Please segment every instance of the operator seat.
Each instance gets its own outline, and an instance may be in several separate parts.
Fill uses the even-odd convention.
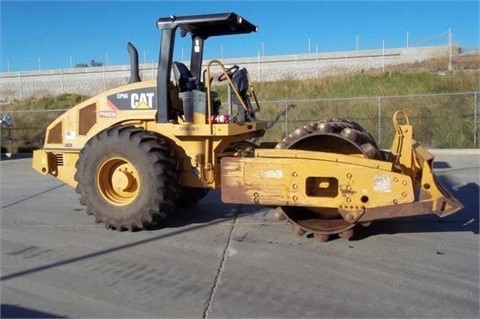
[[[250,111],[251,112],[247,112],[242,106],[238,96],[233,92],[231,93],[232,101],[234,104],[238,105],[239,121],[248,121],[255,122],[255,112],[251,102],[250,97],[248,92],[250,83],[249,84],[248,72],[246,68],[242,68],[232,74],[232,81],[240,96],[240,97]]]
[[[178,85],[180,93],[190,91],[197,89],[197,78],[193,76],[191,72],[184,63],[178,62],[174,61],[176,62],[172,62],[172,65],[174,78]]]
[[[203,92],[205,91],[204,84],[200,82],[198,78],[193,76],[191,72],[184,63],[173,61],[172,64],[173,73],[177,88],[178,88],[178,96],[182,103],[182,107],[178,104],[174,107],[180,115],[184,115],[189,121],[192,120],[191,112],[185,110],[185,101],[188,100],[190,104],[193,96],[191,91],[197,90]],[[214,91],[211,91],[211,96],[212,114],[218,114],[221,103],[218,99],[218,93]]]

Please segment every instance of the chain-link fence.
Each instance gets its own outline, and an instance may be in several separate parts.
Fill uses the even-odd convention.
[[[10,114],[12,118],[12,126],[7,126],[2,124],[0,130],[0,145],[2,154],[5,153],[19,153],[30,152],[35,149],[41,148],[43,144],[45,135],[45,131],[47,127],[52,121],[66,111],[64,110],[35,110],[14,111],[5,112],[6,114]],[[0,108],[0,115],[3,115]]]
[[[410,121],[413,125],[416,140],[424,146],[430,148],[479,148],[479,125],[478,92],[471,92],[467,93],[385,96],[304,100],[264,101],[260,102],[262,109],[258,119],[269,121],[270,128],[261,141],[269,142],[278,141],[297,128],[317,120],[332,118],[342,118],[358,122],[371,134],[375,137],[380,147],[385,148],[389,147],[394,135],[392,120],[393,114],[398,110],[404,111],[409,117]]]
[[[314,121],[330,118],[340,118],[356,121],[372,134],[381,148],[388,148],[393,138],[393,130],[392,117],[396,110],[405,111],[414,127],[415,138],[423,146],[429,148],[479,148],[479,134],[480,118],[478,101],[480,92],[468,92],[466,93],[411,95],[320,99],[310,100],[294,100],[260,101],[261,111],[256,118],[269,122],[269,129],[259,142],[278,142],[295,129]],[[9,112],[13,119],[13,127],[2,127],[1,134],[1,145],[4,152],[25,152],[42,146],[45,130],[48,124],[66,110],[48,110],[44,111],[31,110]]]

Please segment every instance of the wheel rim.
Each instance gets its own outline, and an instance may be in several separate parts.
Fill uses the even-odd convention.
[[[140,180],[138,172],[134,165],[127,160],[119,157],[108,159],[100,166],[96,176],[97,188],[104,199],[113,205],[122,206],[131,204],[136,198],[139,192]]]

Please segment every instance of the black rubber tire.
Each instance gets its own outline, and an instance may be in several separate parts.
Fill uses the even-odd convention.
[[[190,187],[186,186],[181,189],[177,204],[178,207],[187,207],[196,204],[208,194],[209,190],[208,188],[202,188]]]
[[[142,129],[131,126],[116,126],[106,130],[89,140],[81,151],[76,166],[77,171],[75,177],[77,184],[76,190],[80,195],[80,201],[87,206],[87,214],[95,216],[97,222],[103,222],[107,228],[115,229],[120,231],[149,229],[156,226],[171,213],[175,208],[180,190],[178,164],[171,149],[166,140]],[[128,162],[130,166],[134,168],[138,182],[137,188],[134,194],[124,202],[114,203],[105,196],[105,187],[100,187],[99,176],[105,176],[108,185],[108,174],[100,174],[104,171],[103,164],[117,159]],[[116,169],[111,168],[111,179]]]

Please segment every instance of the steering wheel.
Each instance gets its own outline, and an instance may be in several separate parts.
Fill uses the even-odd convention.
[[[223,73],[216,79],[220,82],[223,81],[227,79],[226,75],[229,75],[227,76],[231,77],[233,73],[237,72],[239,70],[239,66],[237,65],[233,65],[233,66],[227,69],[226,72],[227,73]]]

